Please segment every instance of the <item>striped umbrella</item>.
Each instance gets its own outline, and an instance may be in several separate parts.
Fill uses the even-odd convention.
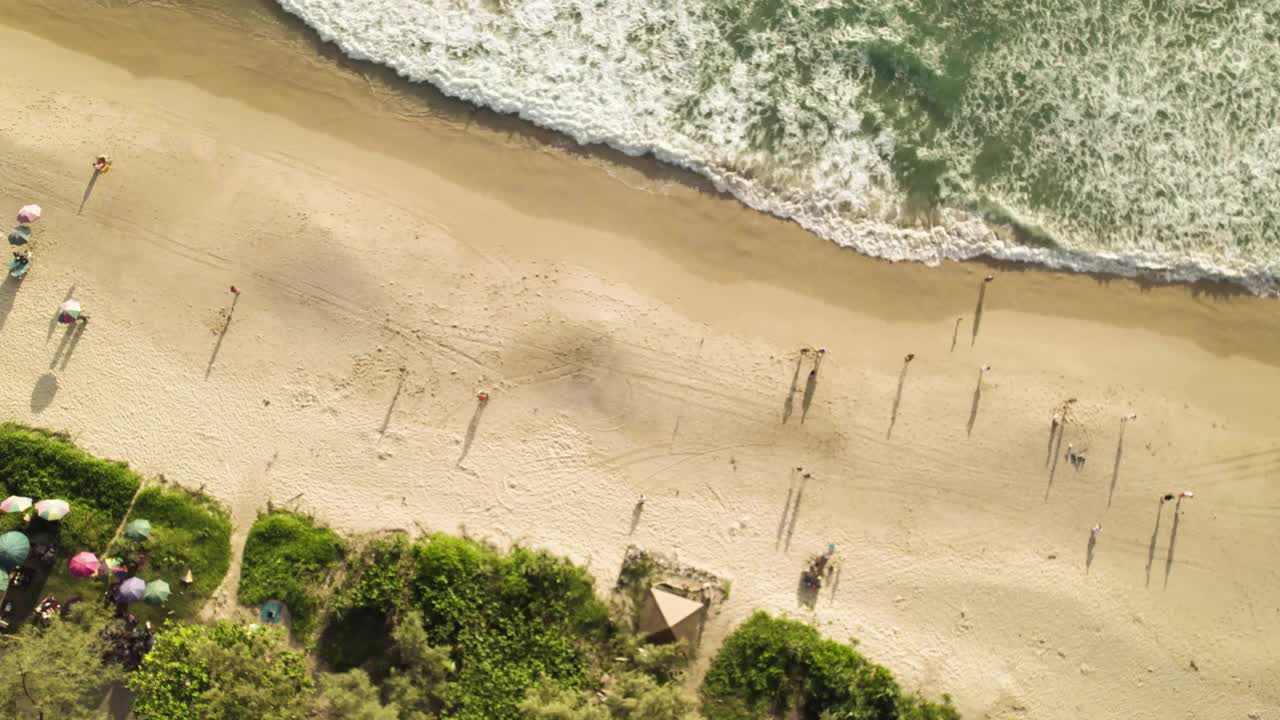
[[[118,578],[128,575],[128,569],[123,560],[117,557],[111,557],[103,560],[99,568],[99,572],[103,574]]]
[[[12,531],[0,535],[0,570],[9,571],[21,565],[26,559],[30,551],[30,542],[26,535],[20,532]]]
[[[69,504],[63,500],[55,499],[48,499],[37,502],[34,506],[38,517],[50,521],[58,521],[67,515],[70,510]]]
[[[70,324],[75,322],[81,315],[81,306],[79,302],[72,299],[64,302],[59,306],[58,321],[63,324]]]
[[[143,599],[147,604],[158,605],[165,603],[168,599],[170,595],[170,588],[167,582],[160,580],[154,580],[146,584],[143,595]]]
[[[149,521],[144,519],[137,519],[127,524],[124,531],[124,536],[128,539],[136,541],[142,541],[147,539],[150,535],[152,531],[152,527]]]
[[[97,573],[100,565],[98,558],[92,552],[80,552],[71,559],[69,565],[69,570],[72,576],[83,578],[90,577]]]
[[[124,604],[130,604],[142,599],[147,585],[141,578],[133,577],[126,580],[121,584],[116,593],[116,602]]]
[[[11,496],[0,502],[0,511],[6,514],[21,513],[29,509],[32,505],[32,499],[27,497],[17,496]]]
[[[30,204],[22,207],[19,211],[17,218],[18,222],[22,224],[29,224],[34,222],[40,218],[42,213],[40,206],[34,204]]]

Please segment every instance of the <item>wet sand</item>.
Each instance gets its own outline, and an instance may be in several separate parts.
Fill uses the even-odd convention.
[[[0,123],[0,200],[44,204],[30,277],[0,291],[0,350],[10,362],[0,408],[7,417],[69,430],[88,448],[215,494],[230,504],[241,531],[266,502],[287,500],[344,530],[439,529],[550,548],[587,564],[609,586],[630,541],[733,579],[733,596],[709,636],[718,637],[757,606],[811,618],[832,637],[860,637],[864,651],[928,694],[950,693],[970,717],[1269,717],[1280,704],[1280,578],[1273,565],[1280,548],[1280,415],[1272,398],[1280,384],[1279,306],[1216,286],[1167,286],[976,263],[930,268],[872,261],[742,207],[686,173],[605,150],[582,148],[509,118],[475,110],[338,56],[264,1],[118,7],[44,0],[0,11],[1,56],[25,73],[0,82],[8,112]],[[797,573],[829,541],[838,544],[842,581],[810,610],[796,603]],[[47,319],[70,293],[95,319],[73,346]],[[802,363],[790,421],[781,422],[800,347],[829,349],[811,392]],[[789,548],[775,542],[793,466],[814,473],[790,517]],[[92,157],[102,151],[117,163],[84,201]],[[1075,396],[1063,437],[1048,438],[1053,411]],[[1164,506],[1155,536],[1157,496],[1188,487],[1196,499]],[[976,336],[972,332],[983,276],[993,272]],[[1079,471],[1060,456],[1068,444],[1088,458]],[[631,511],[640,492],[648,501],[633,532]],[[349,496],[367,497],[369,512],[350,513]],[[231,283],[244,290],[228,326]],[[1137,411],[1119,450],[1120,417]],[[1091,549],[1089,527],[1105,527]]]

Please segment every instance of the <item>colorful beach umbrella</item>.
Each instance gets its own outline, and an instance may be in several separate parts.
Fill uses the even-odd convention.
[[[170,588],[167,582],[160,580],[154,580],[146,584],[143,596],[144,602],[154,605],[159,605],[167,602],[170,595]]]
[[[42,213],[40,206],[34,204],[30,204],[22,207],[19,211],[17,218],[18,222],[24,224],[29,224],[34,222],[40,218]]]
[[[138,541],[146,540],[150,535],[152,531],[152,527],[149,521],[144,519],[137,519],[127,524],[124,531],[124,536],[128,539]]]
[[[29,509],[32,505],[32,499],[27,497],[17,496],[11,496],[0,502],[0,511],[6,514],[21,513]]]
[[[56,521],[60,520],[68,514],[70,510],[69,504],[63,500],[57,499],[46,499],[35,503],[35,508],[37,516],[48,521]]]
[[[67,300],[59,306],[58,322],[66,324],[74,323],[80,316],[81,312],[81,306],[79,302],[75,300]]]
[[[69,565],[69,571],[73,576],[82,578],[94,576],[98,571],[100,564],[98,558],[92,552],[80,552],[71,559]]]
[[[21,565],[26,559],[30,551],[30,542],[26,535],[17,531],[12,531],[0,535],[0,570],[9,571]]]
[[[103,560],[100,565],[99,572],[105,575],[107,574],[117,578],[127,576],[128,570],[123,560],[117,557],[111,557]]]
[[[147,584],[141,578],[133,577],[124,581],[117,590],[116,595],[116,602],[123,604],[134,603],[143,598]]]
[[[30,228],[21,225],[14,228],[8,235],[8,240],[11,245],[22,245],[29,242],[32,234]]]

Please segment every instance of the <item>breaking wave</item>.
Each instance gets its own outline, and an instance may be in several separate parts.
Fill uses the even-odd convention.
[[[794,220],[829,240],[880,258],[929,262],[985,256],[1085,271],[1152,275],[1171,280],[1228,279],[1270,295],[1280,287],[1280,4],[1244,0],[642,0],[277,0],[352,58],[385,64],[411,80],[430,83],[447,94],[565,133],[583,143],[604,143],[631,154],[648,154],[703,174],[753,208]]]

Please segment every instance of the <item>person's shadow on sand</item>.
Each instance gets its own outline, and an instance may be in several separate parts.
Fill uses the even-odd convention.
[[[77,322],[68,327],[49,365],[50,370],[54,369],[61,359],[61,369],[66,369],[73,353],[84,333],[87,324],[81,322]]]

